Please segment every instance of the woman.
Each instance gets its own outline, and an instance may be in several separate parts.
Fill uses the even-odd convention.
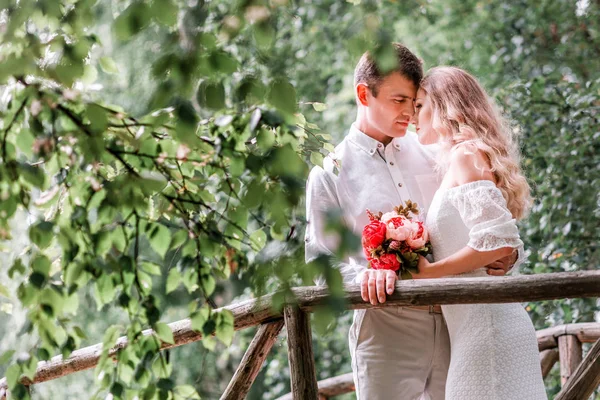
[[[484,91],[475,79],[465,71],[452,67],[439,67],[431,69],[423,80],[417,95],[415,116],[419,140],[423,145],[439,143],[443,180],[430,205],[426,221],[432,243],[434,262],[430,263],[421,256],[417,278],[434,278],[446,276],[488,276],[483,267],[512,253],[522,245],[515,220],[523,217],[531,201],[529,187],[519,168],[517,153],[510,133]],[[449,330],[451,345],[451,360],[446,386],[446,400],[534,400],[547,399],[541,374],[535,330],[525,310],[518,304],[475,304],[471,305],[449,305],[441,307]]]

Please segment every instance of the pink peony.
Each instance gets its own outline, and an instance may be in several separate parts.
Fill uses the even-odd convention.
[[[412,229],[410,220],[409,220],[402,216],[398,216],[390,218],[385,222],[387,230],[386,233],[386,239],[390,239],[398,241],[402,241],[407,240],[411,233]]]
[[[424,246],[428,241],[428,231],[424,228],[423,222],[415,221],[411,221],[411,233],[406,240],[408,245],[414,250],[418,249]]]

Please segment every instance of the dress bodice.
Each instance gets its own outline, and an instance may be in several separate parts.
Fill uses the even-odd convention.
[[[450,188],[438,190],[433,199],[427,215],[426,224],[429,233],[433,251],[433,257],[435,261],[443,259],[457,252],[467,245],[472,248],[479,251],[489,251],[504,247],[522,248],[523,243],[520,239],[516,223],[507,207],[506,201],[501,192],[491,180],[480,180]],[[485,269],[480,269],[459,276],[487,276]]]

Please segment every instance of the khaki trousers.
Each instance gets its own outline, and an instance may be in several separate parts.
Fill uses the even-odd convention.
[[[355,311],[353,323],[349,332],[349,341],[357,400],[444,400],[445,386],[450,359],[450,344],[447,329],[442,314],[402,307]]]

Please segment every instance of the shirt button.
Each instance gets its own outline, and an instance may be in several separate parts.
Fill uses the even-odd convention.
[[[390,162],[390,166],[391,164],[393,167],[394,163],[395,162]]]
[[[398,183],[398,187],[402,187],[404,185],[402,183]]]
[[[380,142],[378,145],[379,148],[382,148],[383,146]]]

